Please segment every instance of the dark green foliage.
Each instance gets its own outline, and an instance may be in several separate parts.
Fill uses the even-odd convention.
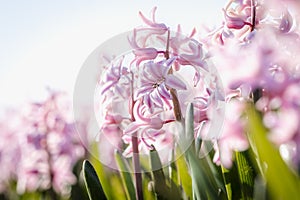
[[[83,163],[83,175],[85,183],[90,200],[105,200],[107,199],[104,193],[101,185],[95,170],[89,161],[85,160]]]

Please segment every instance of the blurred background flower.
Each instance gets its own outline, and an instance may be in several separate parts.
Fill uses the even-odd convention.
[[[71,102],[67,94],[60,92],[49,91],[49,97],[43,101],[24,103],[22,106],[6,111],[6,117],[1,119],[1,141],[0,160],[1,166],[5,172],[1,179],[1,188],[3,193],[11,187],[10,182],[15,181],[17,194],[21,195],[27,192],[44,191],[50,191],[54,194],[56,193],[62,196],[69,196],[71,191],[71,186],[77,182],[77,178],[73,171],[75,164],[86,156],[86,151],[83,144],[86,137],[86,132],[83,126],[79,137],[72,115]],[[77,124],[78,128],[84,124]]]

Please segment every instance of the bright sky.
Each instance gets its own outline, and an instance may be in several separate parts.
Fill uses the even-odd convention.
[[[157,21],[163,22],[175,30],[178,23],[182,24],[184,32],[188,33],[195,26],[196,28],[203,24],[220,24],[221,10],[224,4],[225,0],[188,0],[175,2],[170,0],[160,1],[113,1],[91,0],[87,1],[79,0],[66,0],[62,1],[56,0],[41,1],[37,0],[18,1],[16,0],[8,1],[0,0],[0,90],[1,94],[0,99],[0,109],[4,106],[18,104],[23,101],[38,100],[46,93],[46,86],[55,89],[65,90],[72,93],[77,74],[81,66],[90,53],[103,42],[113,36],[132,29],[142,23],[138,16],[140,10],[148,16],[151,10],[154,6],[158,6],[157,13]]]

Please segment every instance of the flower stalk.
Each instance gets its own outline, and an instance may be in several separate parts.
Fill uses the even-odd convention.
[[[131,138],[132,142],[133,154],[133,158],[132,156],[134,169],[135,182],[136,196],[138,200],[143,200],[142,180],[141,171],[141,170],[139,158],[138,142],[138,138],[136,136],[132,136]]]
[[[131,136],[132,148],[133,153],[132,160],[132,161],[134,169],[135,185],[136,195],[136,199],[139,200],[143,200],[143,195],[142,180],[139,154],[138,143],[138,138],[136,134],[134,134]],[[133,113],[133,107],[135,102],[134,99],[133,94],[134,88],[132,83],[131,85],[131,89],[132,93],[131,98],[132,105],[131,111],[131,115],[132,121],[136,121],[135,120]],[[131,77],[133,81],[134,77],[132,73],[131,76]]]
[[[254,0],[251,0],[251,24],[252,24],[251,28],[251,32],[255,29],[256,17],[256,8]]]
[[[176,121],[181,121],[182,119],[182,115],[178,98],[176,90],[174,88],[170,88],[170,93],[172,97],[173,106],[174,114]],[[167,41],[165,54],[164,54],[166,59],[169,59],[169,53],[170,37],[170,30],[168,30],[167,34]],[[173,73],[173,69],[171,67],[168,73],[171,74]]]

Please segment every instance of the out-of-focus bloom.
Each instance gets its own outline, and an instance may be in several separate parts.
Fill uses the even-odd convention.
[[[121,123],[123,119],[122,115],[116,112],[113,112],[111,109],[106,111],[106,113],[102,119],[102,124],[99,126],[101,127],[99,136],[98,136],[97,140],[99,143],[99,152],[105,152],[105,154],[100,153],[100,157],[99,159],[104,163],[112,167],[116,167],[116,164],[113,156],[106,156],[109,155],[114,155],[114,153],[116,149],[120,150],[122,145],[121,139],[123,134]]]
[[[249,146],[244,130],[244,125],[245,123],[241,117],[242,113],[243,115],[245,104],[236,99],[231,99],[227,104],[225,117],[221,136],[216,145],[215,146],[216,153],[213,159],[214,162],[218,164],[222,164],[224,167],[229,168],[232,166],[233,152],[238,151],[242,151],[246,150]]]
[[[225,87],[226,95],[227,100],[232,98],[239,101],[242,105],[245,100],[253,99],[256,103],[256,107],[263,113],[264,124],[270,129],[269,139],[280,147],[284,146],[290,153],[290,157],[295,163],[295,152],[299,151],[298,143],[299,121],[299,108],[295,102],[290,99],[297,99],[296,94],[299,89],[299,70],[300,60],[298,55],[300,51],[300,42],[299,31],[295,25],[297,18],[296,14],[292,10],[289,3],[281,1],[256,1],[230,1],[224,9],[225,17],[223,26],[211,34],[211,41],[205,39],[205,45],[208,49],[215,63]],[[215,162],[220,163],[227,167],[231,167],[232,157],[232,152],[245,150],[247,146],[244,135],[243,124],[241,120],[236,120],[224,119],[223,135],[217,143]],[[300,161],[298,161],[293,165],[298,166]],[[260,91],[258,95],[254,96],[257,91]],[[240,116],[237,114],[243,111],[241,110],[234,115]],[[229,129],[231,134],[227,134]]]
[[[21,146],[18,145],[18,135],[16,130],[17,130],[20,125],[22,126],[22,122],[20,120],[16,115],[17,115],[15,110],[9,110],[5,112],[6,118],[8,120],[7,122],[1,121],[0,124],[1,135],[0,136],[1,137],[0,142],[0,170],[2,174],[0,178],[0,193],[1,193],[7,190],[9,186],[11,180],[15,179],[16,178],[16,174],[15,173],[17,169],[18,165],[17,164],[20,158]]]
[[[12,178],[9,180],[16,180],[17,184],[17,192],[21,194],[27,191],[47,190],[51,188],[60,195],[66,196],[70,195],[71,185],[76,182],[76,178],[72,171],[75,163],[85,155],[85,150],[75,128],[75,123],[72,118],[71,108],[70,103],[67,99],[67,95],[63,93],[50,91],[50,97],[43,102],[26,104],[17,112],[7,119],[6,124],[7,129],[2,129],[1,142],[8,141],[2,145],[4,149],[0,149],[1,154],[5,153],[11,157],[10,163],[5,164],[4,160],[6,156],[0,158],[1,166],[5,165],[13,172],[7,173]],[[81,137],[85,137],[85,133],[81,133]],[[8,149],[12,152],[9,155]]]

